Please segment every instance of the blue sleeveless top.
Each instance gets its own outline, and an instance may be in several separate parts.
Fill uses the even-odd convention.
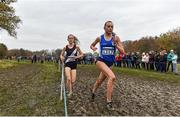
[[[113,42],[112,37],[109,41],[105,40],[105,38],[104,33],[102,36],[101,34],[100,43],[100,58],[101,58],[106,61],[110,62],[114,62],[115,60],[115,56],[116,48]]]

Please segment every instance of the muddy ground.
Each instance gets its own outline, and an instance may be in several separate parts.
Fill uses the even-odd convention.
[[[94,101],[91,100],[91,96],[90,89],[94,83],[99,73],[99,71],[94,67],[82,66],[78,67],[77,78],[72,97],[68,99],[68,115],[84,115],[88,116],[93,115],[113,115],[124,116],[122,115],[131,116],[139,116],[139,115],[143,116],[147,115],[154,116],[170,116],[168,115],[176,116],[180,116],[180,85],[173,83],[162,81],[141,78],[131,77],[127,75],[122,75],[117,72],[116,74],[117,78],[115,84],[113,95],[113,104],[116,110],[110,111],[106,109],[106,80],[97,91],[96,96]],[[21,65],[16,67],[3,70],[0,70],[0,115],[54,115],[52,116],[60,115],[64,115],[63,103],[59,101],[60,84],[59,79],[60,74],[55,67],[47,66],[46,65],[46,69],[37,65]]]
[[[180,87],[178,84],[161,81],[146,79],[131,77],[124,75],[121,76],[120,73],[116,73],[117,78],[115,84],[113,95],[113,104],[115,108],[115,110],[111,111],[107,110],[106,105],[106,81],[102,84],[100,88],[97,90],[95,100],[93,101],[91,100],[91,96],[90,89],[94,83],[98,75],[98,70],[90,69],[82,67],[78,69],[78,73],[77,80],[75,85],[73,97],[69,99],[68,108],[70,115],[114,115],[125,116],[123,115],[130,116],[148,116],[146,115],[153,116],[170,116],[168,115],[176,116],[180,116]]]
[[[58,88],[60,83],[59,82],[59,74],[56,69],[52,65],[48,66],[49,65],[42,66],[44,65],[30,64],[25,64],[23,65],[19,65],[15,67],[6,69],[0,69],[0,116],[4,115],[7,116],[32,116],[37,115],[35,116],[60,115],[64,115],[63,104],[59,99],[59,90]]]

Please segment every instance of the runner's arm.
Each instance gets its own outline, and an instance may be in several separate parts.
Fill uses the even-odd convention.
[[[60,57],[60,59],[63,63],[65,59],[64,55],[66,48],[65,46],[61,52]]]
[[[100,42],[100,37],[97,37],[95,41],[90,45],[90,48],[94,51],[98,50],[97,49],[97,47],[95,47],[98,42]]]
[[[77,46],[77,50],[79,54],[80,55],[76,56],[76,59],[83,57],[84,55],[79,46]]]
[[[122,43],[118,35],[117,37],[116,35],[115,40],[115,45],[119,52],[123,53],[124,55],[125,53],[125,51]]]

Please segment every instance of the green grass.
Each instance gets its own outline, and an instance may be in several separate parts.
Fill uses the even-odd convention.
[[[12,79],[6,78],[8,80],[3,80],[0,84],[0,116],[5,116],[3,115],[10,116],[63,116],[64,114],[64,108],[63,103],[60,99],[59,89],[58,88],[60,80],[60,73],[54,64],[46,63],[48,64],[39,64],[41,63],[27,65],[29,64],[27,64],[21,63],[11,61],[10,63],[14,66],[13,69],[17,69],[16,68],[19,64],[23,64],[26,66],[24,67],[36,66],[31,68],[37,68],[41,70],[37,73],[31,76],[19,78],[18,77],[21,74],[14,74],[15,78],[16,76],[17,78]],[[5,62],[10,62],[8,61],[2,61]]]
[[[164,73],[153,71],[149,71],[141,69],[139,70],[140,69],[124,68],[113,67],[113,71],[117,74],[119,74],[126,75],[131,77],[142,78],[151,80],[155,80],[166,81],[173,83],[179,83],[180,85],[180,75],[174,75],[174,73],[170,72]],[[94,73],[97,72],[97,67],[95,70],[95,65],[83,65],[79,65],[80,69],[83,68],[81,69],[86,69],[86,67],[84,66],[87,66],[87,68],[92,70],[93,69],[94,69]],[[178,66],[178,70],[180,70],[180,63]]]
[[[126,75],[140,78],[153,79],[164,81],[166,81],[174,83],[179,83],[180,85],[180,75],[175,75],[174,73],[170,72],[164,73],[153,71],[149,71],[141,69],[142,70],[136,69],[122,68],[118,68],[116,67],[113,69],[117,72],[116,73],[118,72],[124,75]],[[178,69],[180,70],[180,65],[178,65]]]
[[[0,60],[0,69],[2,69],[16,66],[18,64],[17,61],[4,60]]]
[[[23,61],[19,62],[15,60],[0,60],[0,69],[4,69],[14,67],[20,64],[27,64],[31,62],[29,61]]]

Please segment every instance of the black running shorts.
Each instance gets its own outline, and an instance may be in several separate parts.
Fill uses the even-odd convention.
[[[77,62],[75,61],[71,62],[69,62],[65,63],[65,67],[68,67],[72,69],[70,70],[77,69]]]
[[[95,63],[98,61],[104,62],[108,67],[111,67],[112,66],[114,62],[110,62],[105,60],[100,57],[99,56]]]

